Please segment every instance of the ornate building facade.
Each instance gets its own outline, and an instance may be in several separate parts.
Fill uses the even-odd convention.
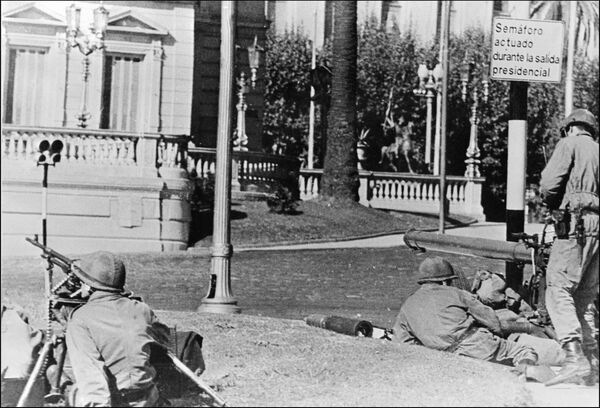
[[[187,248],[191,207],[186,199],[191,187],[185,169],[181,168],[182,153],[190,132],[194,60],[194,1],[106,2],[77,2],[73,7],[73,19],[67,19],[67,8],[72,2],[2,2],[2,252],[6,254],[36,253],[23,238],[41,233],[40,214],[46,208],[48,244],[62,252],[85,252],[100,249],[118,251],[170,250]],[[38,143],[43,140],[62,142],[61,161],[49,167],[47,197],[42,194],[42,167],[36,166]],[[103,47],[92,48],[100,37],[87,29],[92,25],[104,24]],[[108,14],[106,22],[94,21],[95,11],[103,7]],[[78,28],[77,37],[68,38],[68,29]]]

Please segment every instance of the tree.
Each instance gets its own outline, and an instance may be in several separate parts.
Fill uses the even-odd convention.
[[[578,45],[586,56],[591,47],[596,48],[598,43],[598,24],[599,20],[598,1],[580,1],[567,2],[557,1],[537,1],[530,3],[530,16],[545,19],[562,20],[567,22],[567,29],[566,33],[568,46],[565,60],[567,64],[566,65],[565,98],[565,114],[569,114],[573,106],[573,67],[575,56],[575,50]]]
[[[334,1],[334,37],[333,41],[331,106],[328,115],[328,122],[327,143],[320,194],[324,200],[340,202],[358,201],[358,191],[359,183],[356,148],[357,138],[356,90],[357,86],[357,1]]]
[[[586,56],[590,51],[598,46],[598,28],[600,20],[599,15],[599,5],[598,1],[591,1],[579,0],[577,3],[577,14],[576,41],[575,48],[583,51]],[[570,1],[545,1],[539,0],[530,2],[530,17],[535,19],[552,20],[561,20],[568,23],[569,19],[569,5]]]

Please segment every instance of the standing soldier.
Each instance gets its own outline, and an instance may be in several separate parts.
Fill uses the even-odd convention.
[[[599,147],[596,140],[598,129],[596,118],[586,109],[575,109],[565,120],[560,130],[563,137],[557,144],[554,152],[541,176],[541,192],[543,201],[552,212],[555,223],[556,240],[553,245],[546,273],[547,283],[546,298],[547,308],[560,343],[567,354],[559,374],[545,385],[551,385],[564,382],[577,382],[583,379],[598,380],[598,350],[594,300],[598,297],[599,283],[599,214],[598,182],[599,174]]]

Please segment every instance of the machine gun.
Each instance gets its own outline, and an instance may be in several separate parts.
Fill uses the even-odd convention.
[[[54,324],[58,323],[65,329],[68,317],[73,309],[87,302],[81,295],[82,282],[73,271],[79,269],[74,260],[67,257],[39,242],[36,234],[35,239],[27,238],[25,240],[43,251],[41,257],[47,261],[45,280],[45,286],[47,301],[47,324],[44,343],[34,367],[19,399],[16,407],[22,407],[26,403],[37,377],[45,377],[51,355],[56,365],[49,391],[44,397],[44,406],[62,406],[66,400],[61,384],[64,364],[67,352],[64,330],[54,330]],[[191,370],[170,350],[161,345],[160,349],[171,362],[178,372],[189,378],[192,382],[213,399],[215,406],[226,406],[226,402]],[[53,285],[53,272],[56,265],[67,275],[58,283]],[[131,292],[126,292],[121,295],[141,301],[141,297],[135,295]]]
[[[530,278],[523,283],[521,290],[523,296],[527,301],[537,311],[538,317],[538,322],[543,325],[550,325],[550,319],[545,302],[546,278],[546,271],[553,241],[547,242],[547,227],[552,224],[552,220],[547,218],[542,231],[541,237],[537,234],[518,233],[512,235],[516,238],[531,250],[531,261],[533,272]]]
[[[37,377],[45,377],[48,364],[51,354],[56,361],[57,365],[56,380],[50,386],[50,391],[45,395],[44,400],[46,404],[57,404],[65,399],[60,389],[60,384],[66,353],[66,348],[64,334],[60,331],[53,330],[54,323],[66,324],[65,316],[70,310],[86,302],[80,296],[81,282],[73,272],[73,268],[78,268],[71,259],[40,243],[36,234],[35,239],[25,238],[28,242],[44,251],[41,256],[47,261],[45,280],[45,287],[47,306],[46,316],[47,322],[45,333],[44,344],[31,374],[17,403],[17,407],[23,407],[28,398]],[[55,265],[59,267],[66,275],[58,284],[54,285],[53,280],[53,274]]]

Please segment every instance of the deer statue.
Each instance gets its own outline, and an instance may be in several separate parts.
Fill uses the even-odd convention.
[[[381,155],[379,164],[383,164],[386,159],[389,165],[397,172],[396,160],[401,156],[406,162],[407,166],[409,172],[414,174],[411,164],[410,155],[414,149],[413,142],[411,137],[413,132],[414,123],[411,121],[405,124],[405,120],[402,115],[398,120],[394,120],[394,114],[391,109],[391,103],[393,95],[393,86],[391,89],[384,121],[382,125],[384,132],[384,136],[391,133],[394,137],[394,142],[387,146],[381,147]]]

